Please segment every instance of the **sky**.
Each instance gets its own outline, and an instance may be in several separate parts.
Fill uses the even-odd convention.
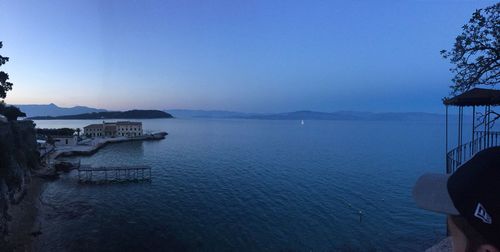
[[[195,1],[71,0],[18,0],[14,1],[0,0],[0,40],[5,45],[0,51],[0,55],[10,57],[10,61],[0,69],[8,73],[15,86],[5,101],[11,104],[55,104],[66,107],[80,105],[116,110],[139,109],[189,109],[226,110],[248,112],[285,112],[299,110],[311,110],[329,112],[344,110],[382,112],[443,112],[442,98],[450,94],[451,77],[449,62],[441,57],[439,51],[443,49],[451,49],[455,38],[476,9],[491,5],[496,1],[468,0],[414,0],[274,1],[270,0],[222,1],[203,0]]]

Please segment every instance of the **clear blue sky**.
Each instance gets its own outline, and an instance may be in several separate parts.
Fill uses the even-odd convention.
[[[462,0],[326,1],[158,1],[83,1],[52,0],[46,1],[0,0],[0,41],[4,41],[4,48],[0,50],[2,55],[11,57],[11,61],[1,68],[10,74],[14,87],[5,101],[14,104],[56,103],[61,106],[83,105],[111,109],[150,108],[164,109],[173,108],[232,110],[250,112],[277,112],[299,110],[336,111],[341,110],[384,111],[419,111],[442,112],[441,98],[448,94],[452,76],[448,70],[450,66],[439,54],[440,49],[449,49],[474,10],[492,4],[496,1]]]

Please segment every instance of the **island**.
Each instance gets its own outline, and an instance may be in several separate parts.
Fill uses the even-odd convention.
[[[166,112],[158,110],[131,110],[127,111],[98,112],[79,114],[75,115],[53,116],[41,116],[31,117],[28,119],[35,120],[61,120],[84,119],[148,119],[169,118],[173,118],[173,116]]]

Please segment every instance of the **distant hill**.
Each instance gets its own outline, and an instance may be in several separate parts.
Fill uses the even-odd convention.
[[[382,121],[420,121],[439,120],[445,117],[439,114],[416,112],[384,113],[361,112],[351,111],[326,112],[308,111],[298,111],[282,113],[247,113],[231,111],[215,110],[202,110],[174,109],[162,111],[158,110],[133,110],[122,112],[116,112],[82,106],[78,106],[70,108],[62,108],[52,103],[47,105],[16,105],[31,119],[41,120],[62,119],[141,119],[164,118],[170,118],[174,117],[181,118],[206,118],[229,119],[233,118],[246,119],[277,120],[359,120]]]
[[[279,113],[275,114],[259,115],[253,115],[246,118],[257,119],[280,120],[354,120],[359,118],[354,115],[349,114],[331,113],[324,112],[306,111],[295,111],[297,112]]]
[[[93,108],[82,106],[78,106],[66,108],[64,107],[60,107],[52,103],[50,104],[26,105],[13,105],[19,107],[22,111],[26,113],[27,117],[50,116],[57,116],[72,115],[88,113],[99,112],[106,112],[106,110]]]
[[[158,110],[128,110],[130,111],[119,112],[121,111],[109,112],[100,112],[79,114],[75,115],[53,116],[48,116],[32,117],[29,119],[36,120],[53,120],[58,119],[56,120],[67,119],[145,119],[168,118],[174,118],[171,114]]]
[[[183,118],[217,118],[221,119],[226,118],[252,119],[273,120],[359,120],[382,121],[420,121],[439,120],[444,118],[444,116],[440,114],[415,112],[387,113],[358,112],[354,111],[323,112],[311,111],[299,111],[283,113],[264,114],[252,113],[245,113],[228,111],[208,110],[166,110],[176,117]]]
[[[266,115],[255,115],[245,118],[257,119],[280,120],[359,120],[382,121],[419,121],[438,120],[444,118],[443,115],[430,113],[413,112],[393,113],[382,113],[360,112],[356,112],[344,111],[328,113],[326,112],[304,111],[296,111],[296,112],[272,114]]]
[[[255,115],[257,114],[250,114],[239,112],[228,111],[216,110],[198,110],[178,109],[174,109],[170,110],[165,110],[166,112],[171,114],[177,118],[235,118]]]

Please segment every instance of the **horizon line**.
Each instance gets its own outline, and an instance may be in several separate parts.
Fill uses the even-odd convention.
[[[198,108],[194,109],[182,108],[172,108],[166,109],[150,108],[144,109],[140,108],[126,109],[112,109],[100,108],[92,107],[84,105],[77,105],[65,107],[56,104],[52,102],[50,103],[44,103],[36,104],[32,103],[28,104],[5,104],[16,106],[43,106],[54,105],[59,108],[65,109],[69,109],[79,107],[83,107],[91,109],[105,110],[108,112],[129,111],[132,110],[152,110],[169,111],[180,110],[189,111],[212,112],[226,112],[230,113],[251,114],[269,114],[279,114],[301,112],[331,113],[369,113],[381,114],[382,113],[419,113],[440,115],[444,115],[444,113],[421,111],[406,111],[402,112],[390,111],[378,111],[356,110],[342,110],[328,111],[305,109],[301,109],[285,111],[277,112],[244,112],[235,110],[213,109],[206,109]]]

